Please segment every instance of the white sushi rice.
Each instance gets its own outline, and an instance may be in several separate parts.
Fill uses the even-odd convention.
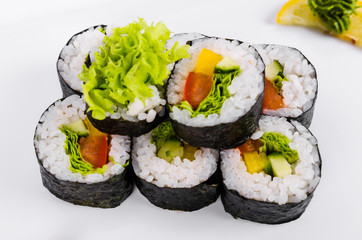
[[[69,156],[65,153],[64,146],[66,138],[65,134],[61,132],[60,128],[62,124],[68,124],[77,120],[80,119],[84,120],[86,116],[84,114],[86,106],[84,101],[78,95],[73,95],[63,100],[64,101],[59,100],[46,111],[42,116],[36,129],[34,144],[39,158],[44,167],[53,175],[60,180],[83,183],[94,183],[104,181],[116,175],[121,174],[124,170],[123,166],[130,158],[130,150],[131,144],[129,136],[111,135],[110,145],[111,146],[108,157],[112,158],[112,162],[107,163],[107,168],[104,174],[94,173],[83,175],[79,173],[73,173],[70,169],[70,163]]]
[[[263,113],[268,115],[290,117],[297,117],[312,107],[312,105],[317,93],[317,82],[315,69],[299,51],[293,48],[286,46],[270,44],[271,45],[256,45],[254,46],[258,51],[262,58],[266,66],[276,59],[280,62],[283,67],[283,73],[289,81],[283,81],[282,92],[283,102],[286,107],[275,110],[265,110]]]
[[[77,91],[82,92],[82,86],[83,82],[78,76],[82,71],[82,67],[89,52],[95,52],[101,45],[103,41],[105,34],[100,31],[100,27],[90,27],[89,29],[82,33],[75,36],[71,39],[69,44],[64,47],[61,52],[57,65],[59,73],[67,84],[73,89]],[[89,55],[94,57],[94,54]]]
[[[106,111],[106,117],[109,117],[113,119],[123,119],[128,121],[135,122],[145,120],[148,122],[152,122],[155,118],[159,112],[161,117],[165,112],[161,112],[166,104],[166,100],[161,97],[162,94],[158,91],[157,87],[149,84],[149,88],[152,90],[153,96],[148,98],[143,103],[139,98],[135,98],[133,102],[129,103],[127,107],[122,107],[113,105],[112,108],[114,111],[113,115]]]
[[[320,181],[320,160],[317,148],[317,141],[306,128],[294,120],[293,125],[283,118],[268,116],[262,116],[259,122],[259,127],[251,138],[255,140],[260,138],[266,132],[273,132],[283,134],[290,139],[289,147],[298,151],[299,157],[296,163],[292,164],[292,174],[284,177],[272,177],[263,172],[251,174],[247,172],[247,169],[238,149],[233,149],[225,150],[220,153],[221,157],[221,167],[224,183],[228,189],[236,190],[241,195],[247,198],[256,200],[276,203],[280,204],[291,203],[297,203],[307,198],[308,194],[314,190]]]
[[[189,49],[190,58],[183,59],[175,66],[174,71],[169,81],[167,92],[167,99],[169,104],[173,106],[169,116],[174,120],[186,125],[196,127],[213,126],[217,124],[224,123],[234,122],[247,112],[255,103],[257,99],[262,93],[264,88],[263,79],[264,64],[258,59],[256,50],[246,43],[241,44],[236,41],[230,41],[223,39],[207,38],[194,42]],[[231,95],[223,104],[220,114],[210,114],[206,119],[202,113],[192,119],[191,114],[187,109],[181,110],[174,105],[180,104],[183,100],[185,84],[189,72],[193,72],[200,53],[204,47],[224,57],[228,56],[238,63],[242,72],[236,77],[232,81],[228,88]]]
[[[133,139],[132,162],[135,174],[142,179],[146,181],[154,184],[160,187],[183,188],[191,188],[207,180],[217,169],[218,151],[212,149],[202,148],[195,152],[195,160],[191,161],[185,158],[175,157],[171,163],[167,162],[167,161],[156,156],[156,146],[151,142],[152,136],[152,131],[149,133]]]

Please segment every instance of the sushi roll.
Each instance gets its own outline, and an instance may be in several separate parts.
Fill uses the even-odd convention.
[[[106,35],[98,51],[94,53],[94,57],[89,66],[83,64],[83,69],[79,77],[84,82],[83,89],[84,98],[88,106],[87,115],[94,126],[101,131],[106,133],[135,136],[139,136],[148,132],[157,126],[166,116],[165,84],[169,76],[170,72],[168,65],[180,59],[188,56],[187,45],[181,46],[176,42],[168,51],[165,46],[170,37],[170,32],[163,23],[148,25],[142,18],[124,27],[112,28],[111,33]]]
[[[262,223],[277,224],[288,222],[299,218],[306,209],[321,178],[321,161],[316,138],[300,123],[296,121],[289,122],[286,118],[282,118],[270,116],[262,116],[259,122],[259,127],[247,142],[237,148],[221,151],[221,170],[223,178],[223,191],[221,197],[225,210],[235,218],[240,218]]]
[[[101,46],[106,33],[107,25],[97,25],[84,30],[72,36],[63,48],[60,53],[57,62],[57,71],[59,80],[63,94],[63,98],[74,94],[82,95],[83,90],[82,89],[83,82],[78,76],[82,71],[82,66],[87,62],[91,63],[89,57],[94,56],[94,52]]]
[[[286,46],[271,44],[266,45],[255,45],[265,64],[265,75],[266,79],[265,84],[265,89],[263,105],[263,114],[274,116],[287,117],[288,119],[300,121],[304,126],[309,127],[312,121],[317,95],[317,87],[318,87],[316,70],[307,58],[297,49]]]
[[[170,111],[169,115],[177,136],[194,146],[218,149],[224,149],[238,146],[248,139],[257,127],[257,122],[261,115],[264,90],[264,65],[257,51],[251,45],[239,41],[205,37],[191,41],[189,50],[190,58],[182,59],[176,63],[167,88],[167,98]]]
[[[34,146],[40,169],[43,185],[53,194],[57,197],[73,204],[104,208],[110,208],[118,206],[131,194],[133,186],[132,176],[129,164],[130,160],[130,150],[131,144],[130,137],[118,135],[110,135],[102,133],[92,126],[85,113],[86,105],[82,98],[78,95],[71,95],[52,104],[42,115],[36,128],[34,138]]]
[[[198,210],[215,202],[219,195],[220,187],[220,176],[217,167],[219,154],[217,150],[194,147],[182,141],[177,138],[169,121],[165,121],[152,131],[144,135],[133,139],[132,160],[133,168],[136,176],[135,181],[136,185],[142,194],[154,205],[162,208],[171,210],[192,211]]]

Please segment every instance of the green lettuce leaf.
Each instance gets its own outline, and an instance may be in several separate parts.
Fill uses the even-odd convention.
[[[358,0],[308,0],[308,5],[314,15],[318,15],[325,24],[328,29],[338,34],[342,34],[344,32],[349,29],[351,22],[349,17],[353,14],[357,14],[356,9],[358,8],[357,4]]]
[[[283,81],[289,81],[284,75],[282,71],[280,71],[276,77],[272,80],[270,80],[273,85],[276,89],[278,93],[279,95],[280,93],[283,85]]]
[[[297,150],[294,150],[289,147],[289,144],[290,140],[285,136],[281,134],[272,132],[265,132],[261,138],[259,139],[262,141],[262,145],[259,151],[262,152],[266,152],[268,155],[272,153],[278,153],[282,154],[285,159],[291,164],[295,163],[298,160],[299,156]]]
[[[153,143],[156,147],[156,151],[157,153],[164,143],[170,139],[176,138],[176,136],[171,123],[170,121],[164,121],[153,130],[152,134],[152,138],[151,143]]]
[[[96,173],[103,174],[106,170],[108,166],[106,165],[105,165],[101,168],[93,168],[93,166],[82,158],[80,151],[80,146],[78,143],[78,135],[75,133],[64,127],[61,130],[66,136],[65,144],[64,145],[65,153],[69,156],[70,162],[70,170],[74,173],[81,173],[82,175],[86,175],[92,173]]]
[[[99,30],[101,33],[106,34],[106,30],[102,27],[100,27]]]
[[[167,65],[182,58],[189,57],[188,50],[188,45],[179,46],[178,41],[170,50],[166,50],[165,45],[171,33],[163,23],[158,23],[150,26],[141,18],[138,22],[134,22],[123,28],[114,28],[111,36],[104,36],[103,44],[95,54],[95,61],[88,67],[83,64],[83,69],[79,77],[84,81],[83,90],[84,98],[89,107],[88,111],[92,111],[92,117],[99,120],[103,120],[106,116],[106,112],[114,113],[112,106],[125,107],[137,98],[144,102],[148,98],[154,95],[149,85],[164,86],[164,80],[168,78],[170,71],[167,67]]]
[[[220,114],[221,109],[223,104],[225,100],[231,96],[227,88],[231,83],[232,80],[241,73],[241,69],[236,69],[232,71],[227,73],[214,73],[213,78],[213,85],[211,90],[209,94],[200,104],[196,110],[193,110],[192,106],[186,101],[182,101],[177,107],[182,110],[182,109],[186,109],[191,112],[191,117],[195,117],[200,114],[202,114],[206,117],[213,113]]]

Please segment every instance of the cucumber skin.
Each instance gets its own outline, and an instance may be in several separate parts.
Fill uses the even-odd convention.
[[[236,71],[240,70],[240,66],[232,59],[227,57],[225,57],[216,65],[214,69],[214,73],[218,73],[227,74]]]
[[[171,162],[176,156],[182,157],[183,153],[183,149],[182,142],[178,140],[170,139],[163,144],[157,154],[157,157],[161,158],[167,161],[167,162]]]

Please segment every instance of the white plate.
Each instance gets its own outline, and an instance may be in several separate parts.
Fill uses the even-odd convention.
[[[108,1],[93,0],[71,1],[23,1],[8,2],[1,14],[0,76],[1,86],[0,102],[1,118],[1,156],[2,170],[0,176],[1,187],[0,208],[1,239],[130,239],[227,239],[232,237],[240,239],[357,239],[361,237],[362,195],[361,179],[362,163],[361,151],[362,141],[361,113],[362,65],[362,50],[347,43],[316,31],[300,27],[284,26],[276,24],[277,12],[287,0],[229,1],[165,1]],[[322,179],[309,206],[300,219],[287,224],[271,226],[233,218],[225,212],[220,200],[204,209],[190,213],[168,211],[153,206],[135,189],[131,196],[120,206],[114,209],[99,209],[72,205],[55,197],[42,186],[39,168],[32,143],[33,134],[39,117],[48,106],[62,95],[56,72],[56,60],[61,49],[72,35],[90,26],[101,24],[125,25],[141,16],[148,22],[161,20],[174,32],[199,32],[208,35],[232,38],[254,43],[275,43],[296,47],[315,65],[318,75],[319,91],[311,130],[318,140],[323,162]]]

